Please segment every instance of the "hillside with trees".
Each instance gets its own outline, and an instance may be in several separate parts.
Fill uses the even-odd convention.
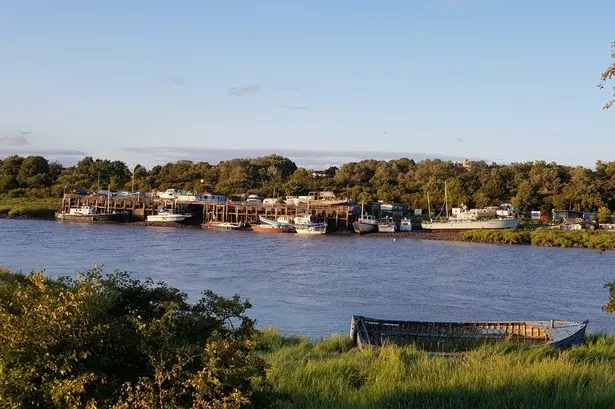
[[[131,170],[124,162],[86,157],[73,167],[66,167],[39,156],[23,157],[14,154],[0,161],[0,195],[7,197],[60,197],[64,194],[80,189],[92,192],[109,187],[114,190],[141,191],[160,191],[170,188],[181,188],[197,192],[214,191],[230,196],[256,193],[264,197],[274,197],[303,195],[316,190],[331,190],[339,195],[362,202],[376,200],[403,203],[412,208],[425,208],[427,192],[435,209],[444,203],[444,182],[447,182],[449,203],[479,207],[510,202],[523,211],[538,210],[548,214],[553,208],[608,213],[615,209],[615,162],[597,161],[595,169],[573,167],[541,161],[505,164],[470,161],[457,162],[434,159],[417,162],[406,158],[386,161],[368,160],[348,163],[317,172],[299,167],[291,160],[278,155],[273,155],[252,159],[240,158],[223,161],[216,165],[205,162],[179,161],[156,166],[150,169],[137,165]]]

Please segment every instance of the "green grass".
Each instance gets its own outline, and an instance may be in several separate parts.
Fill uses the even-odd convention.
[[[531,244],[536,246],[559,247],[569,247],[588,248],[604,250],[615,250],[615,233],[607,231],[600,231],[584,230],[570,231],[550,229],[539,229],[531,233]]]
[[[301,338],[285,339],[270,330],[259,342],[262,347],[261,353],[269,364],[268,376],[277,397],[275,407],[282,408],[484,408],[612,408],[615,398],[615,336],[590,336],[585,345],[562,351],[549,347],[531,347],[504,342],[492,345],[485,345],[466,353],[449,356],[437,356],[420,350],[413,346],[398,347],[389,345],[378,349],[355,350],[344,336],[335,336],[316,343]]]
[[[530,233],[525,230],[471,230],[469,231],[462,232],[461,237],[463,241],[480,242],[489,243],[512,244],[526,244],[530,243]]]
[[[40,198],[20,197],[16,198],[4,197],[0,197],[0,214],[4,214],[10,217],[18,217],[23,216],[37,218],[53,218],[55,213],[61,207],[62,199],[60,198]]]
[[[531,244],[535,246],[556,247],[566,247],[587,248],[603,250],[615,250],[615,233],[607,231],[577,230],[569,231],[554,229],[542,229],[530,230],[516,229],[514,230],[473,230],[462,232],[460,238],[465,241],[489,243],[512,244]]]

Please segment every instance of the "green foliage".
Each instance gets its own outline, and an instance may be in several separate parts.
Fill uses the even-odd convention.
[[[610,407],[615,398],[615,338],[611,336],[592,336],[587,344],[564,351],[548,347],[533,347],[505,342],[482,346],[467,353],[447,356],[432,355],[410,346],[403,347],[387,346],[377,349],[335,351],[330,348],[308,343],[290,344],[278,342],[280,346],[262,354],[270,365],[268,377],[279,397],[276,407],[285,408],[441,408],[597,408]]]
[[[611,211],[606,207],[603,206],[598,209],[596,217],[599,224],[600,223],[611,223]]]
[[[611,282],[604,285],[604,287],[608,289],[610,294],[610,297],[608,303],[603,306],[603,310],[608,313],[612,313],[615,312],[615,282]]]
[[[536,246],[557,247],[568,247],[589,248],[603,250],[615,250],[615,233],[608,231],[598,231],[584,230],[568,231],[556,229],[538,229],[531,233],[531,244]]]
[[[465,241],[491,243],[510,244],[530,244],[530,232],[519,230],[469,230],[461,233],[461,239]]]
[[[72,408],[77,407],[154,408],[171,408],[190,407],[199,408],[246,407],[257,401],[266,390],[264,361],[255,354],[253,323],[244,313],[251,306],[237,297],[226,299],[209,292],[195,305],[188,304],[184,293],[160,283],[141,282],[122,272],[104,277],[96,267],[75,279],[48,280],[42,273],[23,275],[0,270],[0,355],[0,401],[4,407]]]
[[[615,62],[614,62],[601,74],[599,86],[602,90],[605,86],[606,82],[612,79],[615,75]],[[615,102],[615,87],[613,87],[614,92],[609,100],[605,104],[602,109],[608,109],[612,107]],[[615,60],[615,41],[611,45],[612,52],[611,53],[611,57]]]
[[[149,171],[139,164],[132,171],[122,162],[85,157],[75,167],[67,168],[38,156],[22,157],[15,155],[0,161],[0,192],[16,197],[32,196],[35,191],[39,197],[59,196],[79,188],[92,192],[101,189],[148,191],[175,188],[198,192],[215,191],[230,196],[257,193],[263,197],[283,197],[287,195],[303,195],[316,190],[330,190],[359,202],[367,202],[378,199],[388,202],[402,202],[411,208],[425,208],[428,192],[433,210],[444,208],[444,182],[447,181],[449,205],[454,206],[464,203],[470,207],[482,207],[511,202],[524,212],[536,209],[549,214],[553,208],[596,212],[599,208],[615,209],[615,162],[597,162],[595,170],[578,167],[570,167],[542,161],[506,164],[489,163],[482,161],[466,161],[462,163],[439,160],[426,160],[418,162],[404,158],[389,161],[367,160],[347,163],[338,168],[333,167],[314,176],[310,170],[298,168],[290,159],[277,155],[270,155],[258,158],[240,158],[223,161],[216,165],[183,160],[154,167]]]
[[[0,197],[0,214],[5,214],[11,217],[18,217],[23,216],[41,218],[53,218],[55,212],[61,205],[61,199],[57,198],[42,198],[22,197],[18,198]]]

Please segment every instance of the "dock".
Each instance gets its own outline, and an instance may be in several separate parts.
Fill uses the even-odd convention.
[[[331,230],[348,229],[357,216],[360,209],[354,204],[340,202],[317,200],[312,200],[295,205],[283,203],[263,204],[232,202],[213,202],[199,201],[181,202],[176,200],[145,197],[109,197],[102,195],[86,195],[68,194],[63,197],[61,212],[68,212],[70,208],[85,206],[92,206],[100,211],[121,212],[129,212],[131,216],[130,221],[145,221],[148,215],[156,214],[161,207],[173,210],[176,213],[192,213],[189,224],[199,224],[213,220],[218,221],[249,224],[258,222],[260,216],[276,219],[282,215],[291,219],[296,216],[311,215],[317,219],[327,222]]]

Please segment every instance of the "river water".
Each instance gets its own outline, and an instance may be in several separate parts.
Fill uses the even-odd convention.
[[[45,270],[49,276],[73,275],[95,264],[103,266],[103,271],[127,270],[137,277],[163,281],[186,292],[194,302],[204,288],[225,296],[239,295],[250,300],[253,306],[248,315],[256,319],[259,327],[276,326],[285,334],[304,334],[315,338],[348,331],[352,314],[363,315],[375,318],[452,321],[557,319],[576,320],[590,319],[589,331],[615,331],[615,318],[600,311],[609,297],[603,283],[615,280],[615,252],[600,252],[593,250],[491,245],[470,243],[362,236],[331,236],[307,237],[290,234],[263,234],[236,231],[216,232],[193,228],[138,227],[127,225],[92,225],[64,224],[51,221],[0,219],[0,265],[25,272]]]

